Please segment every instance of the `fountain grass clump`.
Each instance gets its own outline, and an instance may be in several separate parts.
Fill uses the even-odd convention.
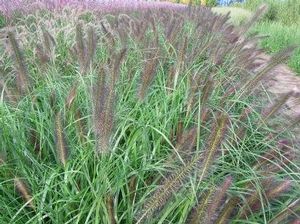
[[[5,27],[1,32],[0,125],[1,129],[0,192],[1,223],[230,223],[285,223],[297,220],[299,212],[299,190],[300,176],[296,148],[289,133],[299,120],[281,126],[277,118],[283,104],[293,93],[293,91],[269,105],[259,88],[261,81],[268,78],[267,73],[291,54],[291,47],[274,56],[268,64],[260,65],[257,58],[260,53],[255,44],[255,39],[245,39],[242,35],[265,10],[262,6],[243,28],[236,28],[228,22],[229,16],[215,15],[210,9],[192,6],[178,10],[157,8],[149,10],[105,13],[101,12],[67,9],[48,11],[42,10],[10,20],[14,27]]]

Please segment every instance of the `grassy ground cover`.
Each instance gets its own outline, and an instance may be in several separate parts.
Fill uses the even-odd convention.
[[[262,48],[268,53],[273,54],[279,52],[287,46],[294,45],[296,49],[293,55],[288,62],[289,67],[293,69],[296,73],[300,74],[300,51],[299,47],[300,41],[300,25],[296,24],[290,25],[288,26],[278,22],[265,21],[260,23],[253,27],[252,31],[264,35],[268,36],[261,41]]]
[[[266,4],[270,7],[269,8],[268,12],[265,14],[263,19],[267,21],[274,21],[282,23],[286,25],[288,25],[299,24],[300,20],[300,2],[296,0],[286,0],[282,1],[272,0],[249,0],[244,3],[241,3],[235,5],[249,10],[254,11],[262,4]]]
[[[275,53],[290,45],[300,46],[300,36],[299,32],[300,28],[300,1],[296,0],[288,0],[284,1],[270,0],[265,1],[257,0],[249,0],[242,4],[236,5],[245,9],[254,11],[260,4],[265,3],[269,5],[269,10],[264,17],[260,23],[253,27],[253,31],[258,32],[263,35],[269,35],[261,43],[262,48],[266,50],[269,53]],[[296,73],[300,74],[300,50],[298,49],[291,58],[288,63],[288,64]]]
[[[230,22],[237,26],[241,25],[250,19],[252,15],[252,12],[248,10],[242,8],[234,7],[215,7],[211,9],[213,10],[211,11],[222,14],[226,14],[230,12]]]
[[[0,30],[0,154],[0,223],[147,223],[290,223],[299,221],[300,199],[300,177],[296,146],[290,132],[299,121],[293,121],[283,126],[277,116],[283,103],[290,97],[292,92],[268,105],[268,99],[256,101],[264,92],[257,89],[265,74],[278,64],[286,60],[291,53],[291,49],[284,50],[259,70],[254,61],[259,52],[254,48],[244,48],[252,39],[240,40],[240,33],[233,29],[228,17],[214,15],[208,8],[192,8],[182,11],[160,10],[107,14],[70,9],[55,11],[42,10],[8,19],[5,27]]]

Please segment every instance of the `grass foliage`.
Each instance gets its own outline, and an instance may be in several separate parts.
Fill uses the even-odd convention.
[[[0,15],[0,28],[3,28],[4,27],[6,23],[6,19],[5,18],[2,14],[1,12]]]
[[[288,131],[298,124],[297,120],[275,128],[279,121],[276,117],[280,112],[280,107],[293,93],[277,100],[267,108],[267,100],[256,101],[264,93],[257,88],[268,72],[279,63],[286,60],[291,53],[289,48],[274,56],[268,65],[259,65],[256,60],[260,52],[252,44],[254,40],[240,37],[264,10],[264,6],[243,28],[236,29],[228,22],[229,16],[215,15],[209,8],[190,7],[184,10],[174,11],[165,9],[127,13],[104,14],[65,9],[57,12],[39,11],[10,21],[12,26],[1,29],[0,100],[0,223],[184,223],[283,223],[295,221],[299,218],[299,196],[300,176],[296,148]]]

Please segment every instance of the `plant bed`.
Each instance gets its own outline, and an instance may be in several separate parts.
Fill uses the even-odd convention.
[[[1,151],[0,184],[0,222],[20,223],[252,223],[296,222],[299,214],[299,191],[300,175],[296,149],[289,137],[289,132],[298,122],[297,118],[284,127],[276,117],[282,105],[292,94],[279,99],[270,106],[267,100],[256,100],[265,93],[259,88],[261,82],[276,65],[286,60],[291,53],[291,49],[284,50],[264,65],[256,63],[260,52],[255,46],[248,47],[255,40],[241,38],[253,21],[242,30],[236,30],[228,21],[229,17],[214,14],[209,8],[191,7],[184,10],[156,9],[123,13],[118,12],[107,14],[69,9],[54,11],[38,11],[11,21],[12,27],[2,28],[1,67],[0,137]],[[273,124],[281,124],[281,129],[274,131]]]

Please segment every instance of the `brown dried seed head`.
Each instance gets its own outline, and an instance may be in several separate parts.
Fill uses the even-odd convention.
[[[109,213],[110,224],[116,224],[115,214],[114,209],[114,199],[112,195],[108,195],[110,196],[107,196],[106,200],[106,204],[108,215]]]
[[[65,138],[65,134],[63,128],[62,120],[62,116],[61,112],[58,112],[55,118],[55,126],[56,144],[57,154],[59,161],[63,164],[61,165],[66,166],[68,155],[68,149]]]
[[[70,109],[73,103],[75,98],[76,98],[78,85],[75,81],[75,84],[74,84],[69,92],[68,96],[67,96],[65,104],[67,109]]]
[[[23,56],[18,43],[13,32],[8,32],[8,37],[11,47],[12,47],[15,60],[16,64],[17,77],[16,77],[18,89],[20,94],[26,94],[29,90],[29,84],[27,70],[24,60]]]
[[[16,188],[22,197],[25,202],[30,208],[35,209],[34,202],[33,204],[33,199],[32,197],[29,189],[23,180],[17,177],[14,178],[14,183]]]

